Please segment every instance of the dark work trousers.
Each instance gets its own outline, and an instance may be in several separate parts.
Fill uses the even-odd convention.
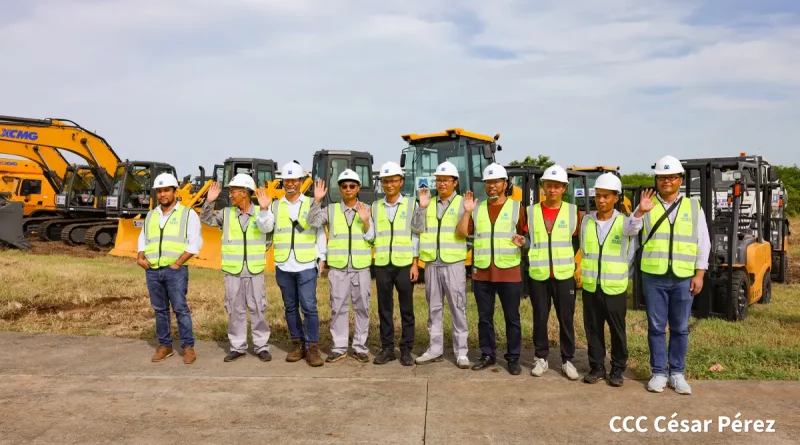
[[[540,358],[547,358],[549,353],[548,322],[551,305],[551,299],[555,309],[560,329],[560,345],[562,362],[572,361],[575,353],[574,316],[576,298],[575,291],[576,284],[574,278],[571,277],[565,280],[559,280],[552,278],[545,281],[529,280],[531,288],[531,299],[533,311],[533,338],[535,349],[535,357]]]
[[[627,291],[617,295],[605,295],[599,285],[594,293],[583,290],[583,315],[588,347],[589,362],[591,367],[605,367],[605,357],[606,353],[604,329],[604,324],[608,322],[611,338],[611,364],[612,368],[626,369],[628,354],[626,334]]]
[[[521,349],[521,326],[519,309],[522,286],[521,282],[494,282],[473,280],[473,288],[478,310],[478,323],[479,343],[482,354],[496,358],[496,341],[494,324],[495,296],[499,296],[504,315],[507,341],[507,352],[504,357],[506,360],[519,358]]]
[[[375,270],[380,328],[380,336],[382,347],[394,349],[394,342],[395,330],[393,317],[394,301],[393,296],[395,287],[397,289],[402,325],[402,335],[399,347],[401,351],[411,351],[414,344],[415,317],[413,307],[413,285],[410,280],[410,266],[399,267],[390,264],[386,266],[376,266]]]

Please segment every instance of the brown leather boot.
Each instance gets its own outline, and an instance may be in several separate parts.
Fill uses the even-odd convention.
[[[319,367],[324,365],[324,361],[320,355],[318,348],[318,343],[309,343],[309,348],[306,354],[306,360],[308,364],[313,367]]]
[[[193,347],[185,347],[184,350],[184,359],[183,357],[184,364],[190,364],[194,363],[196,359],[196,355],[195,351]]]
[[[173,349],[170,347],[160,346],[156,352],[153,356],[151,360],[153,362],[159,362],[164,360],[174,354]]]
[[[286,362],[296,362],[300,360],[305,357],[305,346],[303,340],[292,340],[292,348],[289,352],[286,357]]]

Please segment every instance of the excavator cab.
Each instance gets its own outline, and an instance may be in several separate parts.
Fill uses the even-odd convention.
[[[334,202],[338,202],[342,199],[340,191],[336,184],[339,176],[345,169],[351,169],[357,173],[361,181],[361,186],[358,198],[365,203],[370,204],[376,200],[376,192],[372,170],[373,156],[367,152],[344,150],[320,150],[314,153],[311,175],[313,179],[324,179],[328,189],[328,195],[323,205]],[[306,193],[313,198],[313,187],[309,187]]]
[[[448,161],[454,164],[459,174],[457,193],[461,194],[470,189],[477,199],[486,199],[482,178],[484,168],[495,161],[495,153],[503,148],[495,143],[501,135],[497,134],[493,137],[456,128],[452,128],[440,133],[424,134],[405,134],[400,137],[409,144],[401,153],[400,166],[405,170],[404,196],[417,197],[417,190],[424,187],[429,189],[432,197],[437,195],[434,172],[440,163]]]
[[[114,177],[113,187],[110,194],[106,199],[106,211],[108,216],[126,218],[130,218],[140,215],[144,216],[157,202],[153,186],[153,182],[158,175],[165,173],[176,175],[174,166],[165,163],[145,161],[126,161],[118,164]]]

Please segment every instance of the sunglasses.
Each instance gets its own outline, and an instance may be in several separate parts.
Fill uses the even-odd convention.
[[[340,189],[345,190],[353,190],[357,188],[358,186],[357,184],[351,183],[347,183],[339,185]]]

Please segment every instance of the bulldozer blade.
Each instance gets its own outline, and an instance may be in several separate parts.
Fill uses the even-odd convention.
[[[0,198],[0,242],[20,249],[29,249],[31,245],[29,241],[24,236],[22,228],[23,212],[23,204],[20,202],[13,202]]]
[[[137,258],[138,254],[138,240],[145,219],[119,219],[118,226],[114,247],[110,252],[110,255],[120,257]]]
[[[203,241],[200,252],[192,257],[187,263],[190,266],[209,269],[221,270],[221,255],[222,233],[220,228],[201,224],[201,234]],[[123,219],[119,221],[115,245],[110,254],[114,256],[133,258],[138,257],[138,239],[145,219]],[[271,247],[266,254],[266,271],[275,271],[273,251]]]

